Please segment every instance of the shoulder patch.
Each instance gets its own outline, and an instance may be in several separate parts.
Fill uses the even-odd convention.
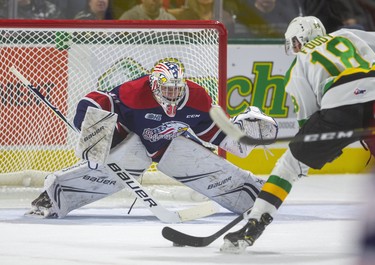
[[[148,75],[135,80],[127,82],[120,86],[118,92],[120,101],[130,108],[139,109],[146,109],[158,107],[159,105],[154,98],[151,91],[149,84],[149,80]]]
[[[200,111],[207,112],[208,112],[211,107],[212,103],[212,100],[204,88],[197,84],[193,82],[187,80],[187,84],[189,88],[189,98],[186,104],[186,106],[191,107]]]

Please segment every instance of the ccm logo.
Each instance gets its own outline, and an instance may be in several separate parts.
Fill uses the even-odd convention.
[[[149,207],[157,206],[157,203],[150,198],[146,191],[145,191],[140,187],[138,185],[134,184],[134,181],[130,179],[129,174],[124,171],[116,164],[114,163],[109,163],[111,164],[107,164],[109,168],[121,178],[131,189],[135,191],[139,198],[143,199],[145,202],[149,202]]]
[[[351,138],[353,135],[353,131],[343,132],[345,131],[340,131],[338,132],[333,132],[318,134],[312,134],[306,135],[304,136],[304,140],[305,142],[309,142],[321,140],[330,140],[346,138]]]

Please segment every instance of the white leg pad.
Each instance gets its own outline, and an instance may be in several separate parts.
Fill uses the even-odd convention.
[[[242,169],[234,165],[225,159],[220,157],[201,145],[184,137],[180,136],[173,140],[163,156],[157,167],[160,171],[213,200],[225,208],[236,213],[242,213],[246,210],[252,207],[259,192],[265,181],[256,177],[250,172]]]
[[[44,185],[44,187],[48,194],[52,202],[52,206],[53,212],[57,213],[59,218],[65,217],[69,212],[73,210],[108,196],[123,189],[124,186],[119,178],[114,178],[107,174],[108,169],[102,166],[95,170],[89,168],[88,162],[82,162],[70,168],[55,172],[47,176]]]
[[[90,168],[91,164],[86,161],[82,161],[76,165],[53,173],[47,176],[45,181],[44,186],[52,202],[53,212],[57,213],[59,218],[65,217],[71,211],[120,191],[125,187],[122,179],[114,174],[109,174],[110,169],[105,166],[100,165],[95,169]],[[132,133],[122,142],[112,150],[108,158],[107,162],[113,161],[125,168],[134,178],[140,178],[151,164],[151,160],[147,155],[146,151],[138,136]]]

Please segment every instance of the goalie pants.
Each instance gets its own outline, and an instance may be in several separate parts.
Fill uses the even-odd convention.
[[[330,109],[324,109],[313,114],[301,128],[297,134],[297,135],[313,134],[315,133],[320,134],[326,132],[332,132],[350,130],[362,128],[375,127],[375,122],[374,118],[375,112],[375,101],[371,101],[365,103],[342,106]],[[317,169],[321,169],[327,162],[331,162],[342,154],[342,149],[352,143],[363,139],[359,138],[345,138],[326,141],[303,142],[291,141],[289,144],[290,150],[295,158],[312,168]],[[372,155],[375,156],[375,137],[364,139],[364,140]]]

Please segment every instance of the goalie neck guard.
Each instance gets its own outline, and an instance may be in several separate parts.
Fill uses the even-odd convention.
[[[156,100],[161,106],[165,112],[169,117],[174,117],[176,114],[178,104],[183,98],[186,94],[187,87],[183,72],[179,64],[170,62],[163,62],[158,64],[154,67],[150,76],[150,82],[151,90]]]

